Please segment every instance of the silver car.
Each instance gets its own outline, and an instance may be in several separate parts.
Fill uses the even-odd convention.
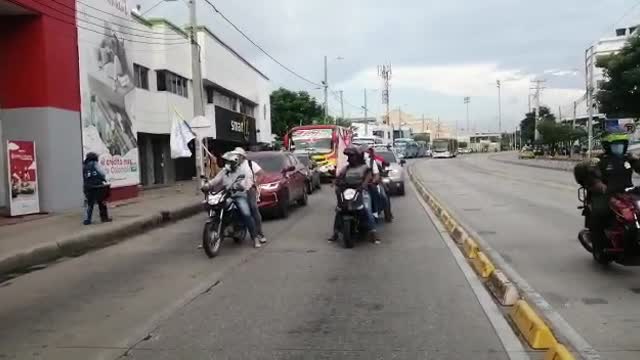
[[[401,196],[405,194],[405,171],[404,166],[406,162],[404,159],[398,159],[394,152],[389,150],[384,151],[377,151],[376,154],[384,159],[386,167],[383,172],[383,182],[386,186],[387,190],[390,194],[397,194]]]

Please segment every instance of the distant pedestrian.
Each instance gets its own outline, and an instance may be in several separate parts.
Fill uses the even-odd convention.
[[[99,209],[100,217],[102,222],[111,222],[112,220],[108,215],[108,210],[105,202],[110,190],[110,185],[107,183],[105,174],[98,164],[98,154],[91,152],[87,153],[87,154],[83,164],[84,192],[86,200],[86,210],[84,222],[84,225],[90,225],[92,222],[92,217],[94,205],[97,204]]]

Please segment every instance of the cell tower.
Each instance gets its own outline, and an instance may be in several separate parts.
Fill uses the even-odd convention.
[[[381,78],[383,82],[382,99],[382,104],[386,105],[386,113],[384,121],[384,124],[387,125],[390,123],[390,105],[389,101],[390,97],[390,83],[392,72],[391,63],[386,65],[382,65],[378,66],[378,74]]]

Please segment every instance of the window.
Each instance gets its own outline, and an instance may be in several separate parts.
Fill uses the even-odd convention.
[[[236,111],[235,104],[235,98],[232,97],[226,94],[219,91],[214,91],[213,103],[216,105],[221,107],[232,111]]]
[[[149,69],[143,66],[136,64],[135,63],[133,67],[134,69],[134,78],[135,86],[139,88],[149,90],[149,84],[148,77]]]
[[[240,113],[253,117],[254,115],[254,109],[255,107],[251,104],[247,103],[243,101],[240,101]]]
[[[205,89],[207,101],[208,104],[213,104],[214,102],[214,89],[211,87],[206,87]]]
[[[619,36],[625,36],[626,34],[626,29],[624,28],[619,28],[621,29],[616,29],[616,35]]]
[[[175,94],[188,98],[188,80],[185,78],[171,72],[165,70],[157,71],[157,85],[158,91],[168,91]]]

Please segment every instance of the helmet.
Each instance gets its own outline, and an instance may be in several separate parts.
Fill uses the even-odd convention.
[[[240,162],[239,155],[232,151],[233,152],[228,152],[224,154],[223,154],[222,158],[224,163],[225,163],[225,169],[229,170],[230,171],[234,171],[238,166]]]
[[[363,154],[358,147],[354,146],[348,146],[344,151],[343,153],[348,157],[348,162],[353,165],[357,164],[359,162],[363,162],[364,158]]]
[[[352,146],[349,146],[343,151],[344,155],[349,156],[354,156],[361,155],[361,153],[359,149],[355,146],[351,145]]]
[[[232,151],[229,153],[235,154],[244,158],[248,157],[246,152],[243,148],[239,147],[237,147]]]
[[[608,153],[610,152],[612,143],[622,143],[625,145],[624,152],[626,152],[630,139],[630,137],[628,133],[616,123],[611,125],[606,126],[601,136],[601,143],[604,150]]]
[[[98,161],[99,159],[98,155],[94,152],[90,152],[86,154],[85,159],[85,163],[87,163],[90,161]]]

